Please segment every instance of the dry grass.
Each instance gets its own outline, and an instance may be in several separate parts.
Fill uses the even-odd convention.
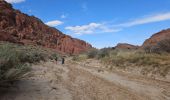
[[[137,67],[136,66],[141,68],[142,70],[142,72],[140,73],[145,74],[151,73],[154,74],[158,74],[162,76],[166,76],[170,70],[170,63],[169,58],[170,60],[170,54],[161,54],[147,53],[135,51],[116,51],[116,54],[115,51],[111,51],[109,56],[102,58],[101,61],[106,65],[110,65],[118,68],[125,69],[128,67],[133,67],[133,66]]]
[[[90,58],[91,59],[97,59],[101,61],[105,66],[111,70],[112,70],[115,68],[121,69],[125,70],[131,68],[129,69],[133,69],[132,70],[136,68],[141,70],[140,73],[144,75],[150,74],[157,75],[165,77],[170,71],[170,54],[168,53],[147,53],[141,50],[121,50],[108,48],[105,48],[105,49],[93,51],[87,52],[87,54],[83,54],[73,57],[73,60],[78,61],[83,61]],[[89,55],[93,55],[91,56],[89,58]]]
[[[83,61],[87,59],[89,57],[87,55],[83,54],[79,55],[77,55],[72,57],[72,60],[75,61]]]
[[[3,82],[5,82],[17,80],[21,78],[29,72],[30,68],[30,64],[35,63],[37,63],[41,61],[45,61],[50,58],[53,59],[55,59],[57,55],[58,54],[53,53],[55,52],[51,52],[48,50],[44,49],[40,47],[28,46],[19,45],[10,43],[2,42],[0,44],[0,85],[5,83]],[[53,56],[54,54],[56,55],[54,56]]]

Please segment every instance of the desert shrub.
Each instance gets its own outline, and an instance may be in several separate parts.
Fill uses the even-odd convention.
[[[75,61],[83,61],[87,59],[87,55],[83,54],[79,55],[76,55],[72,57],[72,60]]]
[[[44,61],[46,60],[46,57],[47,55],[43,53],[36,51],[24,52],[26,51],[21,51],[20,53],[20,57],[19,55],[21,62],[35,63],[41,61],[41,60]]]
[[[151,53],[151,45],[148,45],[143,48],[146,53]]]
[[[170,38],[162,40],[159,42],[158,41],[157,48],[158,48],[160,52],[166,52],[170,53]]]
[[[155,69],[156,70],[155,74],[160,74],[162,76],[166,76],[170,70],[170,65],[169,67],[170,63],[169,61],[170,57],[170,54],[165,54],[149,53],[141,52],[135,51],[137,52],[132,51],[134,52],[128,51],[116,51],[114,50],[110,52],[110,56],[107,56],[101,59],[100,59],[102,63],[108,66],[109,65],[119,68],[125,68],[123,69],[130,67],[135,66],[139,67],[143,69],[143,72],[148,73],[154,73]]]
[[[77,56],[73,56],[72,59],[74,61],[78,61],[79,59],[79,57]]]
[[[160,51],[158,47],[159,46],[153,45],[148,45],[144,47],[144,48],[145,53],[160,53]]]
[[[16,80],[20,78],[24,75],[28,73],[30,69],[30,64],[33,63],[38,63],[38,62],[47,60],[50,57],[55,56],[48,52],[48,50],[43,49],[39,47],[27,46],[18,45],[10,43],[0,42],[0,84],[5,81],[11,81]]]
[[[20,52],[14,49],[11,45],[7,44],[3,45],[1,45],[0,48],[0,81],[9,80],[15,80],[19,77],[20,77],[28,71],[28,67],[23,63],[22,63],[20,58],[21,56]]]
[[[157,45],[152,45],[154,46],[146,46],[144,47],[145,53],[158,53],[156,54],[164,53],[159,49],[161,48]]]
[[[58,60],[59,56],[58,54],[54,53],[50,55],[52,56],[48,57],[52,60]]]
[[[90,58],[95,58],[97,56],[98,50],[94,49],[87,52],[87,57]]]
[[[109,56],[109,54],[112,49],[110,48],[104,48],[100,50],[99,50],[97,54],[97,58],[99,59],[103,58],[107,56]]]

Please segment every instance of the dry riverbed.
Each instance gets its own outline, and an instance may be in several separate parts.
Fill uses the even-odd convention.
[[[32,70],[30,76],[20,81],[13,83],[13,87],[0,88],[0,100],[170,100],[170,83],[168,82],[157,80],[134,76],[126,74],[117,73],[109,72],[105,70],[98,68],[94,67],[93,65],[89,66],[85,66],[85,65],[80,63],[68,62],[64,65],[56,64],[50,61],[48,62],[43,62],[39,64],[32,66]]]

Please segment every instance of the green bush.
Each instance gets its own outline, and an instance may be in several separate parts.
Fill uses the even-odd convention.
[[[79,55],[76,55],[72,57],[72,60],[75,61],[83,61],[87,59],[87,55],[83,54]]]
[[[53,53],[50,57],[51,60],[56,60],[57,61],[59,57],[59,55],[55,53]]]
[[[79,57],[77,56],[73,56],[72,59],[74,61],[78,61],[79,59]]]
[[[87,52],[87,57],[90,58],[95,58],[97,55],[98,51],[95,49],[91,50]]]
[[[11,81],[16,80],[20,78],[24,75],[28,73],[30,69],[30,68],[29,64],[33,63],[37,63],[41,61],[45,61],[51,57],[54,58],[58,57],[57,56],[57,54],[54,55],[54,52],[49,51],[44,49],[40,47],[26,46],[18,45],[10,43],[0,42],[0,84],[5,81]]]
[[[158,41],[157,47],[160,51],[170,53],[170,38],[166,39],[165,39],[159,42]]]
[[[161,76],[165,76],[169,73],[170,69],[170,63],[169,58],[170,60],[170,54],[168,53],[162,53],[165,52],[169,52],[169,46],[170,40],[166,40],[166,41],[167,42],[163,41],[159,43],[159,50],[161,51],[156,50],[158,47],[154,47],[148,46],[142,50],[124,50],[120,49],[106,48],[99,50],[94,49],[89,51],[85,54],[83,54],[87,56],[86,57],[82,57],[82,55],[78,55],[73,57],[73,60],[76,61],[84,61],[85,59],[92,58],[96,59],[97,58],[108,68],[109,68],[112,70],[114,68],[128,69],[130,67],[140,67],[141,71],[142,69],[141,73],[147,73],[160,74]]]
[[[15,50],[15,48],[9,44],[3,44],[5,45],[1,45],[0,48],[0,81],[9,80],[15,80],[20,76],[21,76],[27,72],[28,71],[28,67],[26,66],[25,65],[22,61],[21,63],[21,55],[19,51]]]
[[[150,73],[148,72],[154,73],[155,70],[157,71],[155,73],[160,74],[162,76],[166,76],[166,75],[170,70],[170,65],[169,67],[170,63],[169,61],[170,57],[170,54],[164,54],[148,53],[141,52],[135,51],[137,52],[132,51],[134,52],[126,51],[114,51],[114,50],[110,52],[109,56],[107,56],[103,58],[100,59],[102,63],[106,64],[104,65],[109,65],[119,68],[126,68],[134,66],[141,67],[145,73]]]
[[[109,48],[104,48],[100,50],[99,50],[97,54],[97,58],[99,59],[103,58],[107,56],[109,56],[109,52],[113,49]]]

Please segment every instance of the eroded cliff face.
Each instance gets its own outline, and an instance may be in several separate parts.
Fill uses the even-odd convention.
[[[150,46],[154,46],[159,42],[162,40],[169,38],[168,39],[170,38],[170,29],[166,29],[168,30],[164,30],[153,35],[143,43],[142,47]]]
[[[25,14],[22,13],[18,10],[13,9],[11,4],[8,3],[3,0],[0,0],[0,41],[8,41],[10,42],[23,44],[27,45],[27,44],[44,46],[45,47],[54,49],[58,51],[65,52],[63,53],[75,54],[86,51],[87,50],[91,48],[92,48],[92,46],[84,41],[70,37],[70,36],[64,34],[58,30],[54,28],[50,27],[46,25],[39,19],[33,16],[29,16]]]

